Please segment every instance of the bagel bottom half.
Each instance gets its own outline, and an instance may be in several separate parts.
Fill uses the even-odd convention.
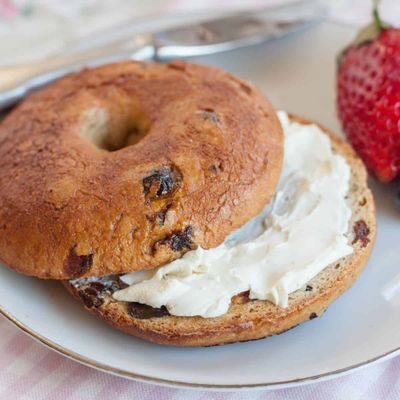
[[[259,339],[286,331],[305,321],[321,316],[331,303],[354,283],[366,264],[372,249],[376,233],[375,207],[371,191],[367,188],[367,175],[365,167],[350,146],[325,128],[320,126],[325,133],[330,136],[333,152],[345,157],[351,168],[351,177],[347,202],[353,211],[349,225],[348,238],[354,249],[352,254],[328,266],[304,286],[289,296],[289,307],[281,308],[268,301],[250,300],[247,293],[241,293],[233,298],[229,311],[224,315],[213,318],[191,317],[179,317],[170,315],[165,308],[157,309],[136,303],[119,302],[112,298],[112,293],[121,288],[123,284],[116,275],[94,280],[89,279],[78,285],[65,281],[64,285],[78,299],[82,301],[87,309],[117,329],[132,335],[161,344],[184,346],[210,346]],[[297,116],[291,116],[292,120],[304,124],[313,123]]]

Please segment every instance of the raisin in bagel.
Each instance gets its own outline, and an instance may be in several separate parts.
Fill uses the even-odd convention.
[[[215,68],[178,62],[167,64],[125,62],[86,70],[69,76],[30,96],[12,111],[0,125],[0,259],[6,264],[23,273],[43,278],[68,279],[86,276],[100,276],[155,267],[179,257],[185,252],[198,246],[206,248],[217,246],[230,233],[259,212],[271,200],[280,174],[283,151],[283,134],[277,117],[271,105],[252,85]]]
[[[119,302],[113,299],[112,293],[125,285],[117,275],[106,277],[100,281],[89,279],[63,283],[71,293],[84,304],[86,308],[114,327],[132,335],[158,343],[182,346],[209,346],[258,339],[283,332],[303,322],[320,316],[335,299],[353,284],[365,266],[373,247],[376,231],[375,209],[372,194],[367,186],[367,175],[364,165],[349,145],[331,133],[325,128],[320,127],[330,136],[333,151],[345,157],[351,168],[350,186],[347,201],[353,213],[349,225],[348,238],[353,247],[354,253],[328,266],[303,287],[289,296],[289,307],[281,308],[267,301],[249,300],[248,293],[242,293],[234,297],[228,313],[217,318],[187,317],[170,316],[165,307],[158,309],[136,303]],[[310,124],[307,120],[294,116],[290,117],[299,123]]]

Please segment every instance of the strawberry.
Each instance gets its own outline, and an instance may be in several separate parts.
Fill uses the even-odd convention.
[[[337,78],[337,106],[343,129],[353,146],[370,170],[383,182],[388,182],[400,176],[400,30],[384,25],[380,20],[375,3],[374,14],[375,20],[373,24],[362,31],[354,43],[345,49],[339,60]]]

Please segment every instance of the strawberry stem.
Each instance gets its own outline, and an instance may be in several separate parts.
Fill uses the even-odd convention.
[[[385,25],[381,19],[379,14],[378,5],[380,0],[373,0],[373,17],[375,24],[379,31],[383,30],[385,26]]]
[[[379,11],[378,6],[380,2],[380,0],[372,0],[373,6],[372,13],[374,21],[375,27],[376,27],[378,32],[380,32],[384,30],[385,29],[390,28],[390,25],[383,21],[382,20],[380,14],[379,16]]]

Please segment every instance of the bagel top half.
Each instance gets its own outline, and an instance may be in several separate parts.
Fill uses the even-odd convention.
[[[115,274],[156,267],[180,257],[183,253],[198,246],[205,248],[216,247],[230,233],[259,213],[272,198],[280,175],[283,152],[283,134],[273,107],[252,85],[215,68],[178,62],[167,64],[124,62],[85,70],[67,77],[30,96],[13,110],[0,125],[0,259],[6,264],[23,273],[43,278],[64,279]]]

